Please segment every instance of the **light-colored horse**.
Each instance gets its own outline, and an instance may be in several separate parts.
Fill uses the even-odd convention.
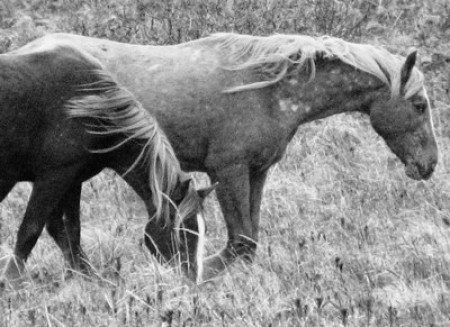
[[[414,179],[426,179],[430,177],[437,162],[438,154],[430,113],[430,106],[424,86],[423,75],[415,66],[416,52],[412,53],[406,58],[391,54],[383,48],[347,42],[337,38],[294,35],[278,35],[263,37],[232,34],[218,34],[199,40],[173,46],[150,46],[125,44],[94,38],[65,34],[53,34],[34,41],[17,52],[23,52],[64,44],[69,44],[85,51],[96,58],[154,114],[167,135],[184,169],[206,172],[213,181],[219,182],[217,193],[228,231],[228,244],[222,251],[206,259],[205,278],[212,277],[240,256],[252,259],[258,239],[261,200],[268,169],[282,158],[287,145],[301,124],[342,112],[359,111],[369,115],[373,127],[405,165],[407,175]]]

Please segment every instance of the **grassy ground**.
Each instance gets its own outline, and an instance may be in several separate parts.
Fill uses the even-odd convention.
[[[432,8],[426,0],[418,10],[415,1],[393,1],[396,11],[380,2],[358,29],[345,25],[353,34],[344,35],[361,41],[384,44],[392,51],[405,54],[411,46],[418,47],[435,109],[433,113],[441,154],[440,163],[432,179],[426,182],[413,182],[404,175],[402,166],[370,127],[367,118],[359,115],[343,115],[302,126],[292,142],[284,159],[271,170],[263,200],[260,244],[254,266],[237,264],[213,285],[194,286],[186,282],[176,269],[157,265],[141,244],[146,214],[142,203],[124,183],[110,172],[104,173],[84,185],[82,203],[83,245],[97,274],[90,278],[67,275],[61,254],[50,238],[44,233],[28,262],[29,284],[23,291],[6,293],[0,300],[0,326],[448,326],[450,322],[450,233],[449,122],[449,73],[450,39],[447,33],[444,2],[435,2]],[[177,41],[167,31],[167,18],[152,6],[159,2],[127,2],[128,20],[124,20],[113,0],[81,1],[8,1],[0,6],[0,50],[12,49],[48,31],[62,30],[121,39],[126,38],[128,27],[135,27],[132,42],[145,42],[144,27],[161,31],[153,36],[155,43],[173,43]],[[17,185],[0,207],[0,255],[6,255],[11,251],[31,187],[26,183]],[[257,10],[253,14],[235,9],[234,14],[223,12],[211,25],[206,17],[199,34],[222,29],[255,32],[245,19],[251,20],[258,33],[293,31],[280,23],[288,20],[290,12],[271,30],[262,30]],[[213,198],[207,202],[208,250],[211,254],[224,245],[226,232],[217,202]],[[173,19],[173,25],[182,24],[191,13],[188,8]],[[182,29],[182,39],[195,37],[194,28]],[[318,20],[310,24],[318,34],[326,27]],[[198,185],[208,184],[205,176],[197,173]],[[361,0],[360,4],[359,13],[365,13]],[[241,6],[243,1],[236,1],[233,6]],[[77,10],[78,15],[71,13],[67,8]],[[294,31],[303,32],[298,21],[298,27]],[[143,18],[139,16],[142,11],[148,14]],[[317,5],[321,1],[305,1]],[[280,12],[271,10],[275,18]]]

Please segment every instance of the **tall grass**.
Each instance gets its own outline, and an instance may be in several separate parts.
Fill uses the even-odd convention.
[[[432,8],[427,1],[396,1],[386,4],[380,0],[367,17],[369,25],[359,25],[361,35],[352,34],[366,42],[387,44],[394,52],[405,53],[411,45],[418,47],[424,62],[428,84],[435,109],[433,113],[441,154],[440,163],[433,178],[426,182],[411,181],[405,176],[402,166],[382,141],[371,129],[366,117],[353,114],[342,115],[302,126],[291,143],[284,159],[270,171],[262,206],[261,239],[254,265],[237,263],[213,284],[195,286],[186,281],[176,268],[158,265],[143,247],[143,227],[147,218],[143,204],[124,182],[109,171],[84,184],[82,199],[82,243],[95,272],[90,278],[67,273],[62,256],[52,240],[44,232],[27,264],[28,284],[23,291],[5,293],[0,299],[0,326],[420,326],[448,326],[450,313],[450,229],[449,126],[448,65],[444,58],[437,61],[436,54],[450,54],[444,15],[435,12],[437,5],[445,7],[445,2],[435,2]],[[245,8],[245,1],[234,1],[234,17],[217,7],[218,14],[212,18],[206,13],[202,26],[185,28],[189,15],[204,15],[187,7],[168,12],[151,6],[172,4],[176,2],[126,1],[122,3],[111,0],[85,1],[10,1],[0,13],[0,44],[6,50],[14,48],[48,31],[72,31],[134,42],[177,43],[176,34],[168,35],[167,14],[172,18],[172,27],[181,25],[183,41],[214,30],[235,30],[246,32],[263,25],[257,32],[286,31],[278,24],[300,10],[291,0],[271,9],[274,15],[287,11],[270,30],[263,24],[273,16],[253,17],[260,8],[270,9],[265,1],[250,1],[255,12]],[[17,186],[0,207],[0,256],[6,256],[14,246],[16,232],[32,187],[24,183]],[[206,207],[209,253],[217,251],[226,241],[226,231],[216,199],[208,199]],[[429,31],[440,43],[431,47],[411,27],[428,14],[439,18]],[[364,16],[366,1],[355,1],[352,8]],[[305,22],[314,32],[321,33],[320,23]],[[376,31],[376,24],[381,25],[389,39],[383,39]],[[208,183],[205,174],[195,174],[200,185]],[[302,32],[300,28],[286,27],[287,31]],[[150,31],[153,25],[153,35],[143,34],[144,27]],[[216,1],[198,1],[197,5],[208,2],[211,7]],[[306,1],[320,7],[322,1]],[[107,17],[112,25],[102,25]],[[351,2],[337,1],[343,7]],[[403,14],[409,21],[400,20]]]

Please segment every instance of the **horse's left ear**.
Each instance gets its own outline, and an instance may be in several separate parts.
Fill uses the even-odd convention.
[[[208,187],[197,190],[197,193],[199,197],[203,200],[213,191],[215,190],[218,184],[218,182],[216,182]]]
[[[404,94],[406,84],[408,81],[411,75],[413,69],[415,65],[417,55],[417,51],[414,51],[409,54],[408,55],[403,65],[401,70],[400,83],[400,94]]]
[[[188,192],[190,187],[191,179],[192,178],[184,178],[186,179],[179,180],[177,186],[173,192],[171,199],[176,202],[181,202],[184,198],[185,196]]]

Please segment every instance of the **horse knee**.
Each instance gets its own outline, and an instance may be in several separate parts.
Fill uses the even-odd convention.
[[[25,221],[20,225],[17,238],[17,243],[31,243],[36,241],[42,232],[44,226],[43,224],[39,222],[31,221],[25,222]]]

